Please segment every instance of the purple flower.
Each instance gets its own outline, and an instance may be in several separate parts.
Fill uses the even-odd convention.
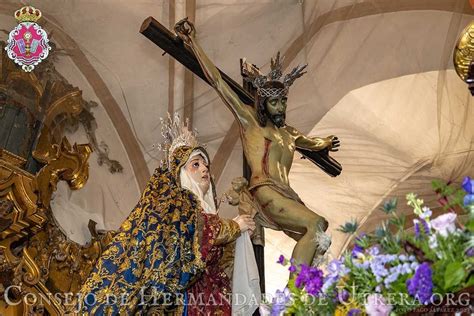
[[[349,292],[347,290],[343,289],[343,290],[337,293],[337,297],[340,303],[343,303],[348,301],[350,296]]]
[[[474,247],[469,247],[471,248],[467,249],[466,254],[467,257],[473,257],[474,255]]]
[[[301,267],[301,269],[299,273],[296,278],[295,282],[295,286],[298,288],[302,287],[309,278],[309,271],[310,267],[308,265],[304,264],[302,264]]]
[[[361,310],[356,308],[354,308],[350,310],[349,311],[347,315],[348,316],[354,316],[361,315]]]
[[[392,310],[392,306],[388,304],[386,302],[384,297],[380,294],[372,294],[367,297],[367,300],[365,304],[365,309],[366,311],[369,316],[388,316]]]
[[[372,256],[377,256],[380,252],[379,248],[376,246],[374,246],[368,249],[368,254]]]
[[[296,270],[296,266],[292,265],[291,265],[288,270],[291,272],[289,273],[294,273],[297,269]]]
[[[420,223],[418,219],[413,219],[415,234],[415,236],[417,239],[420,238],[421,235],[420,230]]]
[[[467,196],[466,194],[463,201],[464,205],[465,206],[470,206],[468,205],[474,204],[474,194],[467,194]]]
[[[430,225],[428,223],[425,219],[421,219],[421,223],[422,223],[424,229],[424,233],[427,235],[431,234],[430,233]]]
[[[327,275],[324,279],[324,283],[322,288],[322,292],[327,293],[328,289],[332,287],[339,279],[341,277],[347,275],[350,271],[340,260],[334,259],[328,264],[327,269]]]
[[[365,233],[361,233],[358,237],[355,238],[355,241],[354,246],[352,252],[352,257],[357,257],[357,254],[363,252],[364,248],[357,243],[363,240],[362,239],[367,235]]]
[[[370,261],[366,260],[367,259],[363,256],[359,257],[358,256],[357,260],[353,261],[355,267],[366,270],[368,269],[370,265]]]
[[[386,287],[390,287],[391,283],[395,282],[398,278],[401,273],[398,269],[393,270],[395,271],[391,271],[391,272],[384,280],[384,284]]]
[[[277,316],[286,309],[286,305],[289,301],[291,297],[291,296],[290,292],[288,288],[285,288],[283,291],[277,290],[275,296],[272,301],[272,305],[271,316]]]
[[[381,255],[376,257],[370,262],[370,266],[371,270],[375,277],[377,282],[381,282],[385,276],[386,277],[388,275],[388,271],[385,266],[386,262],[387,262],[385,256]]]
[[[284,265],[285,261],[285,257],[282,255],[280,255],[278,260],[277,263],[283,265]]]
[[[474,194],[474,180],[472,179],[468,176],[466,176],[463,181],[462,184],[463,189],[469,194]]]
[[[339,260],[335,259],[329,263],[327,268],[328,272],[328,276],[337,276],[341,277],[347,275],[350,271],[344,264],[344,263]]]
[[[386,288],[390,288],[391,284],[396,281],[397,281],[400,275],[404,275],[412,273],[412,264],[408,262],[407,262],[396,265],[390,268],[387,275],[384,280],[384,284]]]
[[[450,233],[454,232],[456,228],[455,226],[455,222],[457,215],[454,213],[450,212],[441,215],[431,221],[431,224],[434,229],[441,235],[445,237],[447,237]]]
[[[302,264],[301,269],[295,280],[295,285],[298,289],[304,286],[307,293],[313,295],[317,295],[321,291],[323,284],[323,274],[322,270],[312,267],[307,266],[309,265]]]
[[[408,274],[412,272],[411,266],[410,263],[403,263],[401,266],[401,273],[406,274]]]
[[[328,293],[328,290],[338,281],[338,277],[334,276],[332,277],[328,277],[324,278],[324,283],[321,290],[322,290],[323,293]]]
[[[315,296],[320,293],[323,285],[323,278],[322,271],[319,272],[321,272],[319,276],[314,278],[313,278],[306,283],[305,289],[308,294]]]
[[[431,268],[429,264],[425,262],[418,266],[414,276],[410,279],[407,280],[407,289],[409,294],[419,300],[423,304],[427,305],[432,297],[433,285],[432,276],[432,272]]]
[[[358,253],[362,253],[363,252],[363,248],[357,244],[355,244],[352,251],[352,257],[356,258]]]

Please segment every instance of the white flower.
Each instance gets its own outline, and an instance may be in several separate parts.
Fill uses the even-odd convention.
[[[371,316],[389,316],[392,309],[392,306],[386,302],[385,298],[380,294],[372,294],[368,296],[364,306],[368,315]]]
[[[436,235],[433,235],[429,236],[429,244],[430,248],[435,249],[438,247],[437,237]]]
[[[450,212],[441,215],[431,221],[431,225],[434,230],[442,236],[445,237],[452,233],[456,230],[455,222],[457,215],[454,213]]]
[[[426,206],[422,207],[422,209],[423,213],[420,216],[420,218],[424,219],[428,221],[429,221],[430,218],[432,214],[432,211],[427,207]]]

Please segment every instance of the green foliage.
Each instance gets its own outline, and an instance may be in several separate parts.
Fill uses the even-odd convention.
[[[471,274],[471,275],[467,282],[466,283],[466,287],[469,287],[474,285],[474,274]]]
[[[430,241],[426,240],[416,242],[419,244],[427,259],[433,262],[432,266],[433,270],[433,281],[435,292],[442,294],[446,293],[455,292],[464,287],[467,275],[466,271],[468,266],[464,249],[465,247],[466,235],[461,233],[454,233],[444,237],[438,234],[434,235],[436,242],[436,246],[430,245]]]
[[[384,252],[390,254],[395,254],[399,253],[402,249],[402,245],[401,240],[398,234],[392,234],[386,236],[379,241],[379,243]]]
[[[389,219],[389,223],[399,229],[403,230],[405,225],[405,217],[393,217]]]
[[[456,286],[461,283],[464,280],[465,276],[465,271],[462,262],[456,261],[448,264],[444,275],[444,288],[447,292],[450,288],[458,287]]]
[[[355,243],[364,249],[369,247],[372,243],[370,237],[367,235],[361,235],[355,239]]]
[[[474,220],[470,220],[470,221],[467,222],[469,223],[466,223],[466,227],[470,232],[474,232]]]
[[[456,190],[448,184],[442,180],[433,180],[431,184],[432,184],[432,187],[435,192],[443,196],[448,196],[453,194]]]
[[[391,213],[392,217],[388,221],[384,221],[381,225],[377,227],[373,234],[369,235],[373,244],[379,244],[384,252],[391,254],[399,253],[402,249],[402,245],[401,241],[404,233],[401,227],[404,227],[405,219],[404,217],[398,217],[395,213]],[[395,228],[399,228],[395,234],[387,227],[393,226]]]
[[[432,187],[435,192],[445,199],[445,205],[443,206],[444,210],[447,210],[454,207],[459,207],[464,208],[463,201],[464,195],[465,197],[466,192],[460,188],[455,188],[449,184],[441,180],[433,180],[432,183]]]

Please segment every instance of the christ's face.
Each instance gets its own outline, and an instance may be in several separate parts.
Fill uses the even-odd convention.
[[[185,168],[189,175],[198,185],[203,193],[206,194],[209,189],[210,185],[210,178],[208,166],[205,159],[200,155],[198,155],[193,157],[186,163]]]
[[[278,127],[283,127],[285,124],[287,100],[287,99],[286,95],[282,97],[271,97],[267,99],[266,104],[266,109],[268,113],[270,119],[273,123],[275,125]]]

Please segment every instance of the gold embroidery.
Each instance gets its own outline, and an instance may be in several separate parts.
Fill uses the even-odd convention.
[[[238,238],[240,235],[240,228],[238,224],[234,220],[230,219],[225,219],[221,218],[220,220],[219,218],[220,226],[219,232],[218,234],[215,243],[215,245],[223,245],[231,242]]]

